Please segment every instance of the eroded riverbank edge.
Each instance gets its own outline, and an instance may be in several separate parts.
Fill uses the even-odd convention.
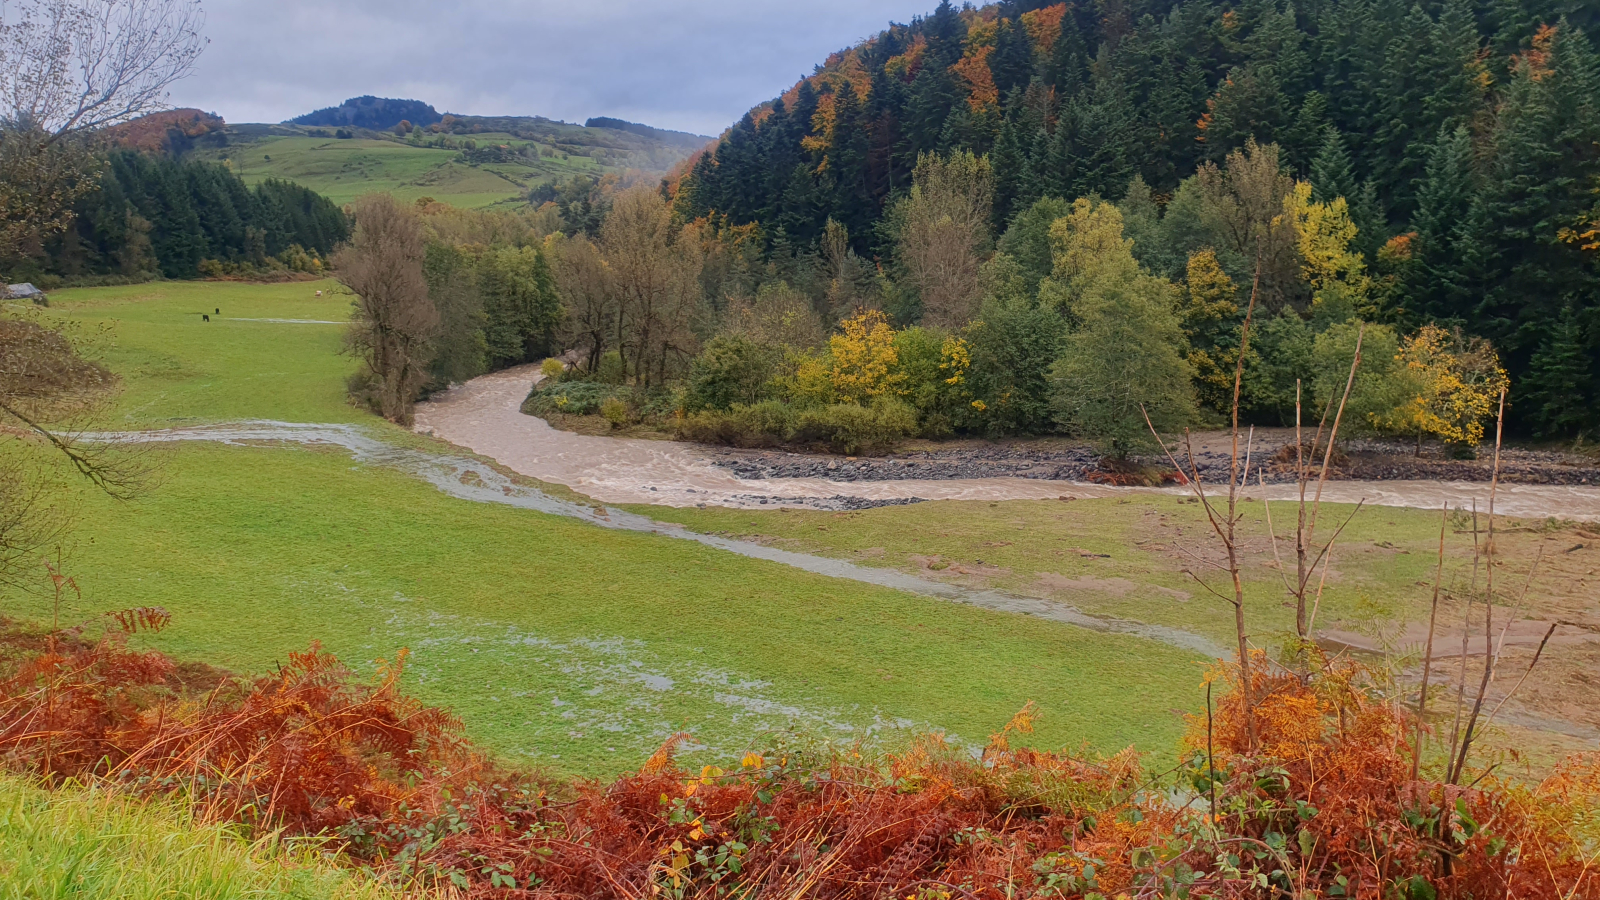
[[[1129,488],[1042,477],[1037,465],[1025,459],[1007,459],[1003,444],[993,450],[1001,464],[980,477],[936,477],[940,472],[883,458],[828,458],[772,453],[773,460],[794,457],[793,467],[748,463],[763,458],[764,451],[735,451],[676,442],[587,435],[557,430],[542,419],[520,412],[522,401],[539,376],[537,366],[523,366],[486,375],[433,396],[416,409],[416,429],[491,460],[520,475],[569,488],[600,503],[749,508],[782,507],[840,509],[923,500],[1028,500],[1122,496],[1152,492],[1181,495],[1185,487]],[[1486,480],[1330,480],[1322,490],[1322,501],[1433,509],[1446,505],[1487,510],[1491,485]],[[1582,484],[1501,483],[1496,495],[1496,512],[1515,517],[1600,522],[1600,487]],[[1249,484],[1245,495],[1272,500],[1294,500],[1299,492],[1292,482]],[[1260,431],[1251,453],[1258,464],[1292,437],[1292,430]],[[1206,469],[1220,466],[1225,459],[1213,436],[1201,439],[1195,450]],[[1528,457],[1518,465],[1543,466],[1536,451],[1518,451]]]

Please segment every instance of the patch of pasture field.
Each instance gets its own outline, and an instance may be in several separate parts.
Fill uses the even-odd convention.
[[[271,178],[287,180],[306,186],[342,205],[366,193],[385,192],[407,202],[426,196],[463,208],[480,208],[525,197],[532,186],[543,181],[565,180],[576,174],[598,175],[607,170],[593,159],[585,156],[545,157],[522,164],[491,164],[472,166],[460,161],[459,151],[439,148],[415,147],[394,141],[311,137],[272,137],[203,155],[223,159],[249,185]],[[473,135],[479,144],[499,143],[518,146],[529,143],[503,135]]]
[[[123,389],[111,428],[165,427],[173,424],[258,418],[300,422],[359,422],[373,419],[345,401],[345,379],[356,368],[353,358],[340,354],[344,325],[350,315],[351,297],[333,280],[266,284],[201,281],[159,282],[127,286],[64,290],[53,293],[46,315],[64,316],[80,324],[82,333],[96,344],[103,362],[123,378]]]
[[[660,535],[617,532],[537,512],[455,499],[402,472],[357,464],[337,449],[184,445],[165,454],[160,485],[126,505],[97,497],[87,499],[67,566],[85,590],[63,615],[68,621],[110,609],[161,604],[174,614],[173,626],[146,644],[248,673],[264,670],[315,640],[359,668],[409,646],[414,652],[407,680],[423,699],[455,708],[473,735],[502,753],[596,776],[635,767],[665,736],[681,729],[693,733],[707,762],[765,742],[770,731],[792,729],[817,737],[897,743],[922,730],[941,729],[964,744],[981,744],[1027,701],[1038,701],[1043,713],[1036,745],[1172,751],[1184,724],[1172,710],[1197,708],[1202,659],[1167,646],[815,575]],[[49,600],[37,594],[11,598],[7,609],[27,618],[48,618]]]
[[[1140,493],[1122,498],[1005,502],[935,502],[841,513],[801,510],[749,510],[637,507],[637,511],[690,528],[937,578],[972,587],[984,586],[1067,603],[1087,612],[1195,631],[1225,646],[1233,639],[1233,607],[1195,581],[1193,572],[1223,594],[1231,594],[1218,543],[1199,505],[1178,497]],[[1598,612],[1590,583],[1600,577],[1600,535],[1585,524],[1500,519],[1496,529],[1496,645],[1503,639],[1502,676],[1490,689],[1490,702],[1497,703],[1526,670],[1551,621],[1581,623],[1559,629],[1513,701],[1506,706],[1489,744],[1547,761],[1575,748],[1593,750],[1600,742],[1600,641],[1591,630]],[[1350,649],[1381,665],[1395,665],[1417,676],[1432,602],[1441,512],[1367,506],[1356,513],[1338,539],[1315,623],[1318,637],[1332,650]],[[1279,536],[1276,559],[1262,502],[1245,502],[1240,527],[1248,626],[1253,643],[1271,648],[1292,635],[1295,613],[1276,560],[1294,577],[1293,504],[1271,504]],[[1462,628],[1470,620],[1471,679],[1477,679],[1483,650],[1483,566],[1474,566],[1472,516],[1457,510],[1445,522],[1446,553],[1435,652],[1445,659],[1434,667],[1435,685],[1458,678]],[[1318,533],[1325,540],[1356,510],[1352,505],[1324,504]],[[1475,584],[1479,601],[1467,610]]]
[[[1011,502],[941,501],[848,512],[630,507],[659,520],[680,523],[697,532],[722,534],[971,585],[1060,600],[1089,612],[1196,631],[1226,644],[1233,635],[1233,608],[1199,584],[1191,572],[1230,596],[1226,573],[1210,566],[1223,561],[1202,507],[1183,498],[1151,493],[1119,498]],[[1437,560],[1440,512],[1387,507],[1366,507],[1356,514],[1336,543],[1317,621],[1320,628],[1369,636],[1378,647],[1386,634],[1399,640],[1406,623],[1426,622]],[[1571,528],[1502,521],[1499,545],[1505,573],[1498,576],[1519,589],[1533,561],[1544,554],[1527,609],[1565,608],[1570,580],[1600,565],[1600,542],[1572,541]],[[1264,503],[1242,503],[1241,538],[1249,624],[1258,641],[1292,631],[1295,618],[1267,529]],[[1444,588],[1465,588],[1472,580],[1473,538],[1468,518],[1457,514],[1448,528]],[[1296,563],[1291,533],[1296,507],[1273,502],[1271,512],[1279,534],[1277,552],[1292,580]],[[1323,504],[1318,534],[1326,539],[1355,511],[1353,505]]]

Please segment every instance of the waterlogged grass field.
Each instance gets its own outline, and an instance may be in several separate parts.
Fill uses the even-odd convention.
[[[167,458],[165,483],[134,505],[99,504],[88,511],[72,569],[86,588],[76,614],[155,603],[174,613],[174,625],[151,644],[244,671],[260,671],[315,640],[354,664],[412,649],[410,680],[423,699],[455,707],[475,735],[501,751],[593,774],[635,767],[669,734],[687,729],[718,759],[739,754],[766,731],[796,727],[822,737],[847,739],[874,731],[892,742],[937,727],[978,745],[1029,699],[1046,707],[1039,742],[1169,750],[1181,725],[1171,708],[1193,706],[1201,669],[1188,654],[1140,639],[1108,636],[809,574],[660,536],[610,531],[526,510],[458,501],[403,473],[355,465],[341,452],[293,448],[239,448],[189,445]],[[32,618],[48,615],[44,597],[17,604]]]
[[[1125,498],[1005,502],[940,502],[851,512],[638,508],[663,521],[788,549],[905,571],[974,588],[993,588],[1070,604],[1089,613],[1173,627],[1204,635],[1221,649],[1234,642],[1233,606],[1198,583],[1194,572],[1220,593],[1232,595],[1226,573],[1208,565],[1222,562],[1221,548],[1199,504],[1169,495],[1143,494]],[[1500,674],[1489,690],[1492,704],[1519,688],[1484,743],[1543,767],[1571,753],[1600,748],[1600,646],[1580,626],[1563,628],[1528,669],[1551,621],[1592,622],[1596,608],[1591,584],[1600,572],[1600,529],[1582,523],[1499,519],[1496,533],[1496,642],[1503,650]],[[1321,601],[1313,606],[1316,636],[1331,653],[1353,652],[1380,672],[1419,674],[1438,559],[1441,512],[1325,503],[1318,533],[1323,541],[1350,518],[1336,544]],[[1439,609],[1436,678],[1457,679],[1463,621],[1470,616],[1473,641],[1470,681],[1481,671],[1484,567],[1475,565],[1471,514],[1458,510],[1444,522],[1446,552]],[[1245,502],[1239,527],[1247,626],[1253,645],[1282,648],[1293,634],[1296,613],[1276,564],[1264,503]],[[1293,503],[1271,504],[1283,565],[1293,578]],[[1451,708],[1448,691],[1434,706],[1444,716]],[[1466,597],[1481,598],[1469,611]]]
[[[1202,659],[1166,646],[824,577],[662,536],[603,530],[573,519],[455,499],[400,471],[358,464],[340,449],[184,444],[161,452],[158,481],[135,502],[86,499],[67,565],[85,593],[68,599],[64,620],[133,605],[163,605],[175,623],[147,645],[247,672],[261,672],[315,640],[360,669],[409,647],[408,681],[424,700],[454,707],[474,736],[502,753],[577,774],[600,775],[636,767],[667,735],[687,729],[700,746],[695,758],[721,762],[788,729],[818,738],[899,743],[930,729],[976,747],[1030,699],[1044,712],[1032,743],[1172,752],[1184,725],[1178,711],[1199,708]],[[244,320],[344,318],[349,303],[324,282],[263,286],[193,283],[60,292],[51,312],[105,331],[105,360],[127,380],[115,418],[131,429],[259,417],[302,422],[357,422],[376,436],[414,446],[421,440],[344,404],[341,388],[354,362],[339,355],[339,326]],[[4,601],[6,613],[44,620],[51,607],[42,594],[13,594]]]

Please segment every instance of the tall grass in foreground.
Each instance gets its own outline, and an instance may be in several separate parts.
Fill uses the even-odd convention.
[[[61,788],[47,790],[20,776],[0,776],[0,898],[142,900],[158,898],[293,900],[382,900],[401,896],[345,870],[335,869],[307,848],[287,846],[271,836],[249,842],[227,825],[197,825],[184,807],[174,802],[152,802],[102,789]]]

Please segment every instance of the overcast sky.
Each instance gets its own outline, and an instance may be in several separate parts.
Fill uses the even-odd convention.
[[[676,130],[716,135],[751,106],[775,96],[834,52],[877,32],[887,24],[930,12],[935,0],[510,0],[206,0],[208,47],[192,77],[174,87],[172,103],[218,113],[231,122],[276,122],[363,94],[424,100],[442,112],[483,115],[536,115],[579,122],[591,116],[611,116]]]

